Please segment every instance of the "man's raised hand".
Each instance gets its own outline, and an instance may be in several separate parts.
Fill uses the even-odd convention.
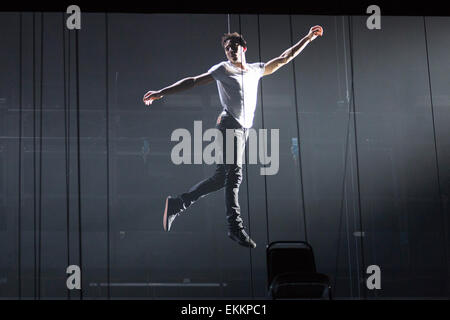
[[[160,94],[159,91],[149,91],[144,95],[143,100],[143,101],[146,105],[150,105],[155,100],[161,99],[164,96]]]
[[[308,36],[311,40],[311,41],[315,39],[318,36],[322,36],[323,34],[323,28],[321,26],[317,25],[315,26],[313,26],[310,30]]]

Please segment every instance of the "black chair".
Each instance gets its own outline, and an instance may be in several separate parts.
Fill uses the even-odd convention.
[[[267,254],[268,286],[268,294],[273,299],[331,299],[331,288],[328,276],[316,272],[315,262],[312,248],[308,243],[301,241],[278,241],[268,245],[266,250]]]

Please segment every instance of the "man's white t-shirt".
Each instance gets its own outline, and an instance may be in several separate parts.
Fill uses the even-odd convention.
[[[259,80],[263,75],[265,68],[265,64],[260,62],[256,63],[246,64],[248,70],[243,70],[239,67],[235,66],[229,61],[224,61],[212,67],[208,71],[216,81],[222,106],[226,110],[245,128],[252,127],[255,109],[256,107],[258,86]]]

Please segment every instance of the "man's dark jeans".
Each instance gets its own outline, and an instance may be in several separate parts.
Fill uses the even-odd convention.
[[[223,157],[222,164],[217,163],[215,172],[213,176],[202,181],[191,187],[189,191],[178,196],[183,200],[185,209],[200,198],[212,192],[225,188],[226,213],[228,225],[231,230],[238,230],[243,228],[238,197],[239,189],[242,179],[242,159],[245,148],[246,141],[248,137],[248,130],[243,128],[230,114],[227,113],[221,116],[220,122],[215,127],[222,132],[223,142],[222,146],[219,146],[222,151]],[[229,130],[229,134],[233,131],[234,143],[234,161],[227,161],[226,152],[226,146],[231,143],[227,137],[226,129],[235,129]]]

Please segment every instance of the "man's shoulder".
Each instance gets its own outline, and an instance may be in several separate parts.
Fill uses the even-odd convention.
[[[261,62],[257,62],[253,63],[248,64],[253,71],[253,73],[257,74],[260,78],[264,74],[265,68],[265,63]]]
[[[227,62],[225,61],[223,61],[211,67],[208,71],[209,74],[216,80],[222,80],[230,75],[230,70],[228,70]]]
[[[225,61],[221,61],[223,62],[220,62],[212,66],[209,70],[209,72],[215,71],[221,68],[224,68],[227,62]]]
[[[256,62],[252,63],[249,63],[250,66],[255,69],[259,69],[264,68],[265,64],[264,62]]]

